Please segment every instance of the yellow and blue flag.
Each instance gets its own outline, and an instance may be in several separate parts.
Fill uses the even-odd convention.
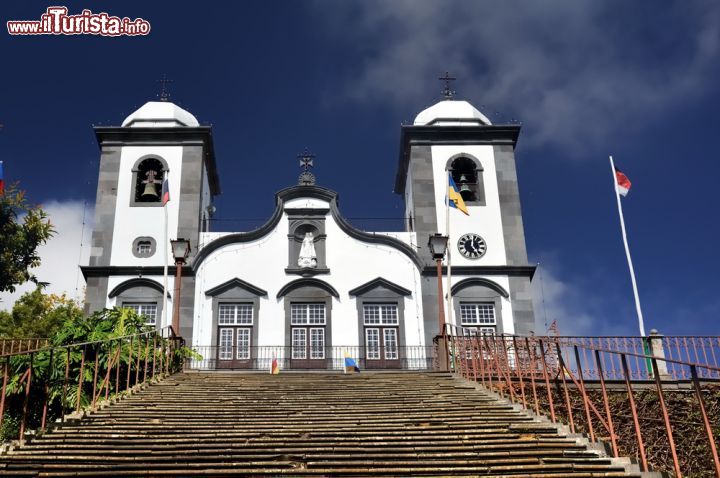
[[[346,352],[344,355],[344,361],[345,373],[359,373],[360,369],[357,364],[354,358],[353,358]]]
[[[458,209],[464,213],[464,214],[469,215],[469,213],[462,197],[452,177],[452,173],[448,173],[449,182],[448,187],[448,199],[449,207]]]

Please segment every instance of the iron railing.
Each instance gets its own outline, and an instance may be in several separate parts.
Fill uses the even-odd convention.
[[[328,346],[319,348],[283,346],[252,346],[248,347],[205,345],[192,346],[193,351],[200,355],[203,359],[192,359],[186,363],[186,368],[203,370],[224,369],[270,370],[273,359],[277,360],[279,367],[286,370],[301,369],[343,370],[346,355],[354,359],[361,369],[384,369],[425,370],[434,368],[436,347],[428,346],[369,347],[361,346]]]
[[[183,340],[172,336],[164,339],[156,330],[144,333],[124,336],[101,341],[94,341],[6,354],[0,360],[3,375],[0,399],[0,430],[4,421],[12,418],[19,423],[18,437],[23,443],[26,430],[34,428],[44,431],[51,420],[65,421],[66,415],[73,411],[78,412],[85,408],[96,409],[100,401],[107,400],[148,382],[182,369],[182,356],[176,352]]]
[[[0,339],[0,356],[10,355],[12,354],[37,350],[45,348],[49,345],[49,339],[45,338],[16,338],[12,339]]]
[[[660,372],[663,379],[678,380],[691,380],[691,370],[682,363],[689,363],[708,366],[697,369],[700,379],[720,379],[720,373],[716,372],[720,365],[720,336],[664,336],[652,333],[647,337],[634,336],[630,337],[614,336],[597,337],[563,336],[551,336],[545,339],[560,344],[564,351],[572,358],[572,347],[578,344],[585,373],[597,375],[598,371],[594,368],[590,350],[594,349],[611,350],[618,352],[629,353],[631,380],[653,380],[652,368],[649,360],[641,360],[642,355],[652,355],[669,360],[659,362]],[[613,355],[605,366],[606,378],[618,380],[623,379],[619,355]]]
[[[716,380],[720,371],[718,367],[629,350],[625,347],[605,348],[618,343],[579,337],[529,337],[477,335],[474,330],[447,324],[444,337],[448,367],[465,378],[477,382],[537,414],[546,414],[553,422],[562,421],[568,424],[572,432],[586,433],[593,442],[598,438],[608,442],[614,456],[627,455],[636,456],[643,472],[651,467],[677,476],[720,476],[720,462],[716,445],[720,437],[720,389]],[[658,347],[641,339],[635,343],[645,344],[647,351],[659,351]]]

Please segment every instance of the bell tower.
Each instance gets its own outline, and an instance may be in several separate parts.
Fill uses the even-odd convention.
[[[94,128],[100,150],[99,173],[91,254],[88,266],[82,268],[87,282],[86,313],[116,305],[137,305],[143,310],[155,311],[157,327],[168,325],[160,323],[161,312],[165,302],[161,300],[165,246],[164,230],[165,208],[167,212],[168,239],[185,238],[191,243],[190,264],[198,248],[198,240],[211,213],[213,197],[220,192],[215,163],[211,126],[201,126],[192,114],[169,101],[167,95],[162,95],[161,100],[148,102],[125,119],[121,126]],[[192,324],[192,311],[194,280],[190,266],[184,266],[182,298],[170,297],[169,305],[175,300],[181,300],[180,332],[188,331]],[[171,248],[167,246],[169,270],[168,292],[172,294],[175,269]],[[167,179],[169,202],[163,206],[163,183]]]
[[[452,323],[467,326],[477,326],[487,333],[510,333],[525,334],[535,329],[530,282],[536,268],[528,264],[521,210],[514,152],[520,129],[519,125],[493,125],[489,119],[468,102],[455,99],[448,83],[452,79],[447,76],[443,100],[422,111],[415,119],[413,125],[402,126],[398,169],[394,191],[403,196],[405,204],[406,230],[416,233],[419,254],[426,262],[422,286],[426,325],[426,342],[438,333],[437,319],[438,315],[436,274],[427,245],[429,236],[438,233],[449,236],[448,248],[451,259],[452,297]],[[469,214],[445,205],[451,176],[463,199]],[[443,272],[447,275],[447,255]],[[447,281],[446,275],[443,280],[444,288]]]

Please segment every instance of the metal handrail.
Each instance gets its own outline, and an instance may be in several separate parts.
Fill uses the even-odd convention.
[[[546,392],[547,409],[553,422],[558,421],[558,413],[561,409],[572,432],[576,432],[576,426],[584,428],[594,441],[595,437],[594,422],[598,423],[609,436],[614,456],[619,456],[618,432],[611,409],[607,384],[609,380],[620,379],[625,389],[614,389],[614,393],[624,393],[632,415],[632,426],[642,471],[649,471],[649,462],[640,422],[655,418],[640,416],[632,384],[641,378],[653,384],[656,393],[675,477],[682,476],[681,465],[666,397],[669,392],[662,384],[669,379],[688,376],[697,401],[697,409],[702,420],[700,424],[706,437],[715,475],[720,477],[720,460],[711,420],[706,407],[700,379],[720,379],[720,367],[665,357],[662,349],[646,348],[651,354],[594,346],[557,336],[539,337],[479,335],[472,329],[446,324],[443,339],[448,345],[448,361],[453,371],[467,379],[479,382],[540,415],[542,391]],[[602,405],[597,406],[588,387],[593,380],[600,385]],[[574,415],[571,395],[582,404],[581,413]],[[678,373],[678,369],[689,372],[683,375]],[[689,457],[683,454],[683,464]],[[654,340],[656,336],[643,340]]]
[[[2,371],[3,376],[0,397],[0,426],[11,407],[19,408],[12,412],[21,415],[19,437],[21,444],[24,440],[30,408],[42,402],[40,430],[45,431],[48,419],[50,398],[53,386],[59,385],[59,380],[53,378],[53,371],[61,372],[57,365],[64,366],[64,375],[59,410],[55,410],[60,421],[64,422],[71,400],[75,403],[75,412],[80,412],[83,392],[88,382],[85,378],[85,370],[92,370],[92,391],[89,395],[91,409],[96,409],[100,400],[106,400],[148,382],[179,370],[183,365],[175,358],[175,351],[182,343],[182,339],[174,337],[167,339],[160,336],[156,330],[134,334],[129,334],[108,339],[53,346],[36,350],[19,352],[3,356]],[[25,387],[21,408],[17,401],[9,402],[8,397],[8,386],[12,370],[20,376],[16,387]],[[76,387],[75,400],[69,399],[70,386]],[[47,359],[47,363],[43,365],[36,364],[36,357]],[[31,390],[40,395],[30,403]],[[73,366],[72,371],[76,376],[71,377],[71,363],[79,367],[79,371]],[[80,351],[79,363],[73,353]],[[114,377],[115,385],[111,394],[111,383]],[[94,358],[94,364],[89,360]]]

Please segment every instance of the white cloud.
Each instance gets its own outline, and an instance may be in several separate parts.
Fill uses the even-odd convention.
[[[80,201],[51,201],[41,205],[48,214],[51,222],[55,226],[56,233],[47,243],[38,249],[42,260],[41,264],[35,271],[39,280],[50,284],[45,291],[61,294],[65,293],[71,298],[83,299],[85,282],[79,270],[78,265],[87,263],[90,246],[93,212],[92,206],[88,204],[85,213],[85,225],[83,229],[83,217],[84,203]],[[6,292],[0,293],[0,309],[11,309],[14,302],[24,293],[34,289],[34,284],[26,283],[21,286],[13,293]],[[81,258],[81,233],[84,229],[82,253]]]
[[[569,277],[562,273],[557,261],[557,253],[547,253],[542,255],[545,260],[538,268],[532,283],[534,308],[536,323],[536,334],[543,335],[547,332],[547,327],[555,320],[561,335],[588,336],[616,335],[621,336],[638,335],[634,309],[628,307],[626,303],[615,297],[616,291],[598,288],[596,278],[577,279]],[[625,305],[619,306],[622,301]]]
[[[497,109],[505,112],[504,122],[514,118],[533,125],[525,132],[523,143],[559,146],[580,151],[590,143],[600,143],[617,130],[653,118],[661,118],[678,104],[700,98],[707,89],[715,86],[720,48],[720,4],[714,1],[682,2],[638,5],[631,2],[604,2],[559,0],[498,2],[450,2],[397,0],[351,3],[317,3],[325,15],[331,14],[327,24],[336,25],[334,34],[345,36],[362,57],[353,78],[348,81],[348,96],[359,102],[385,103],[407,111],[416,111],[423,100],[430,100],[442,87],[435,79],[446,69],[459,78],[457,85],[461,98],[470,99],[493,120]],[[351,24],[355,29],[339,28]]]

